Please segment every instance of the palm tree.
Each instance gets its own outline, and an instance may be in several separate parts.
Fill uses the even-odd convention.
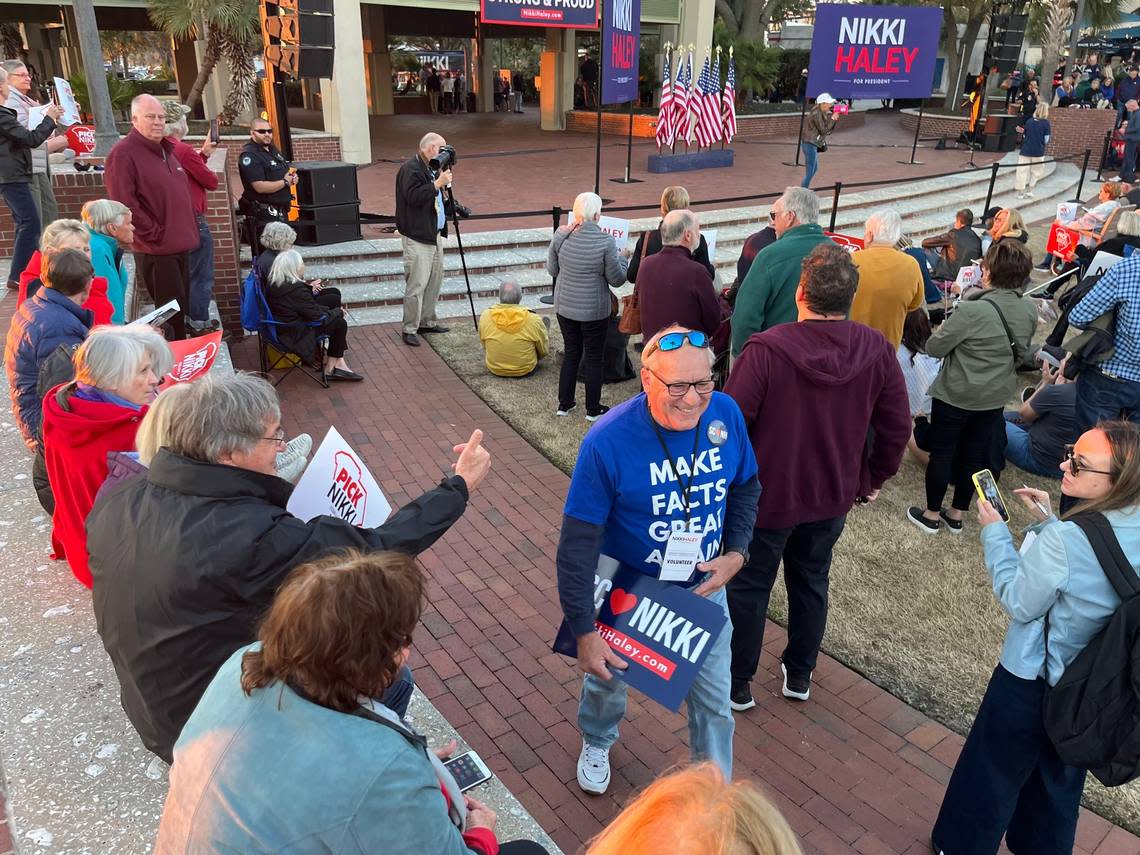
[[[105,157],[120,138],[116,127],[105,75],[103,53],[92,0],[74,0],[73,5],[80,50],[85,71],[85,79],[89,81],[88,96],[90,103],[85,106],[95,116],[95,148],[93,154],[98,157]]]
[[[204,39],[206,46],[197,76],[185,101],[191,108],[197,104],[219,60],[227,59],[232,74],[231,87],[220,117],[224,123],[231,122],[252,98],[257,79],[252,60],[261,47],[258,0],[151,0],[149,7],[150,18],[171,37]]]

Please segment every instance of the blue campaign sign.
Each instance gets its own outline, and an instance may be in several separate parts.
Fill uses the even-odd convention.
[[[484,22],[513,25],[589,29],[596,29],[598,24],[598,0],[481,0],[480,20]]]
[[[638,96],[640,17],[640,0],[603,0],[601,90],[602,104],[620,104],[636,100]]]
[[[596,619],[596,630],[615,652],[629,663],[626,671],[616,672],[623,681],[669,709],[677,711],[725,625],[727,618],[721,607],[679,585],[662,582],[631,567],[613,564],[606,570],[604,556],[595,580],[595,600],[600,606]],[[552,647],[556,653],[577,657],[576,639],[564,621]]]
[[[943,13],[940,7],[908,7],[835,4],[818,4],[816,8],[807,89],[809,98],[825,92],[840,98],[877,99],[889,98],[918,99],[929,97],[932,91]]]

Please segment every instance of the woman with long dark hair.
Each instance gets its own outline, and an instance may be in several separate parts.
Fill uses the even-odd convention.
[[[1049,512],[1049,494],[1031,487],[1013,491],[1039,523],[1031,528],[1037,537],[1020,554],[1007,525],[988,501],[979,501],[978,520],[994,593],[1011,619],[1003,650],[949,783],[932,836],[933,848],[948,855],[996,853],[1003,837],[1013,855],[1067,855],[1073,850],[1079,803],[1087,771],[1063,764],[1043,727],[1043,704],[1047,687],[1055,685],[1078,654],[1103,629],[1121,602],[1082,529],[1072,520],[1077,514],[1103,513],[1133,569],[1140,561],[1140,428],[1130,422],[1104,422],[1081,436],[1061,464],[1063,493],[1079,501],[1072,511],[1058,519]]]

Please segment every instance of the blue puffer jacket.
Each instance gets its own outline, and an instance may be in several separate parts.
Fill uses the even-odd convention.
[[[13,315],[5,346],[5,365],[11,393],[14,418],[27,446],[34,450],[39,442],[42,418],[42,403],[37,393],[39,367],[61,345],[77,344],[84,340],[94,320],[93,314],[57,291],[45,287],[23,302]]]

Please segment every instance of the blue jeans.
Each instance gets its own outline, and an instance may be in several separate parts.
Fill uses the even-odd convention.
[[[803,180],[801,186],[806,188],[810,186],[812,180],[818,169],[818,151],[814,144],[808,143],[801,143],[801,149],[804,155],[804,160],[806,172]]]
[[[379,699],[382,704],[396,713],[401,719],[405,717],[415,685],[412,673],[407,666],[402,666],[394,681]]]
[[[190,278],[188,300],[188,313],[190,320],[199,325],[204,325],[209,319],[209,306],[214,286],[214,243],[206,219],[202,214],[196,214],[200,240],[199,247],[189,254],[189,272]]]
[[[727,779],[731,780],[734,722],[729,700],[732,623],[728,620],[696,678],[686,699],[691,754],[693,761],[711,760],[719,766]],[[618,726],[626,711],[628,689],[625,683],[617,677],[604,681],[592,675],[585,675],[578,713],[578,723],[586,744],[608,750],[617,740],[619,735]],[[709,601],[718,604],[728,614],[726,593],[723,589],[707,597]]]
[[[997,665],[949,782],[932,835],[933,847],[950,855],[964,853],[996,853],[1004,833],[1008,848],[1015,855],[1067,855],[1073,851],[1079,804],[1086,771],[1063,765],[1044,730],[1042,708],[1045,690],[1044,679],[1023,680]]]
[[[11,267],[8,277],[9,283],[18,283],[20,275],[27,266],[38,245],[41,233],[41,223],[29,182],[16,182],[0,184],[0,193],[9,209],[15,225],[15,234]]]
[[[1032,452],[1029,433],[1017,420],[1018,416],[1016,412],[1006,412],[1004,416],[1007,442],[1005,452],[1006,459],[1025,471],[1045,477],[1060,479],[1062,473],[1056,465],[1052,466],[1038,462]]]
[[[1093,427],[1100,421],[1123,419],[1140,423],[1140,383],[1133,381],[1108,376],[1093,367],[1082,370],[1077,379],[1076,398],[1076,437]]]

